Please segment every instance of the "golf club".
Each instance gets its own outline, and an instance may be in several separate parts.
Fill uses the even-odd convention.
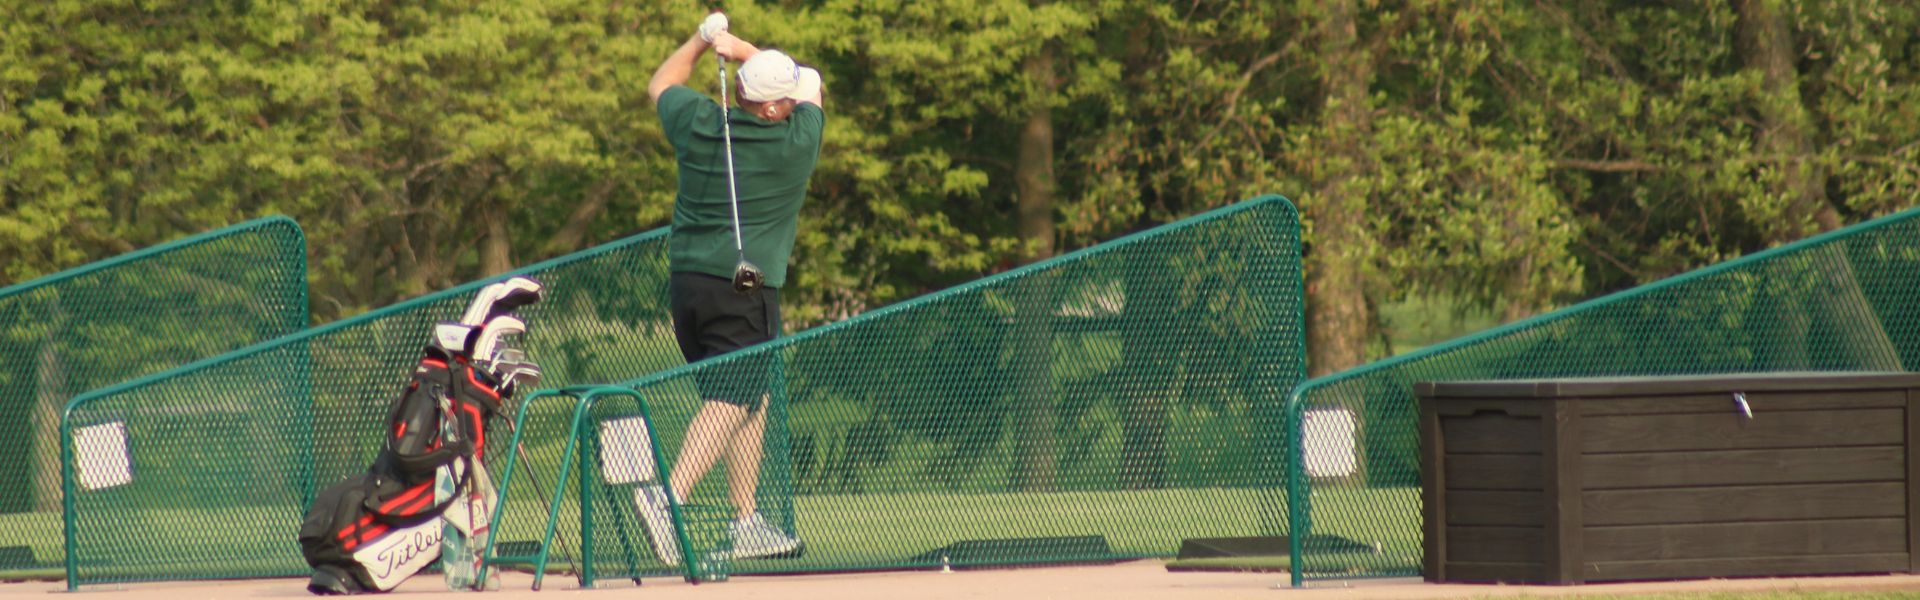
[[[733,229],[738,260],[732,281],[732,286],[735,291],[744,294],[751,292],[763,286],[763,274],[759,268],[745,258],[742,238],[738,202],[737,188],[731,144],[729,109],[727,89],[727,58],[716,55],[719,65],[719,74],[721,93],[721,112],[728,178]]]

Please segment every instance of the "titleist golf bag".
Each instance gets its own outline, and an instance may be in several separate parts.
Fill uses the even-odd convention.
[[[526,278],[515,278],[484,289],[461,323],[444,322],[435,326],[433,345],[428,346],[400,396],[391,404],[384,430],[382,447],[369,469],[321,491],[303,520],[298,537],[304,558],[315,569],[307,590],[320,595],[389,591],[413,574],[440,559],[444,516],[450,507],[467,498],[486,442],[486,425],[520,385],[536,383],[539,370],[516,349],[506,348],[500,337],[524,331],[525,325],[508,310],[539,300],[540,285]],[[455,497],[435,499],[436,476],[450,473],[456,478],[452,486],[464,492]]]

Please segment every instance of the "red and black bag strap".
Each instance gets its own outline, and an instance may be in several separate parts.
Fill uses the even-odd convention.
[[[386,440],[386,451],[401,476],[409,480],[416,479],[462,458],[469,457],[479,449],[477,436],[463,435],[451,443],[442,441],[441,424],[445,417],[440,406],[441,397],[453,398],[456,390],[462,383],[455,374],[457,364],[431,352],[414,371],[412,381],[403,395],[393,406],[389,415],[390,436]]]

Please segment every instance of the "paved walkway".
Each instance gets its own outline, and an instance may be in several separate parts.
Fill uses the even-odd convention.
[[[638,589],[628,580],[605,581],[598,589],[580,590],[571,576],[548,576],[545,591],[532,592],[530,575],[509,573],[503,591],[479,596],[445,591],[437,576],[418,576],[402,585],[391,598],[482,598],[539,600],[570,599],[723,600],[750,599],[783,600],[892,600],[900,598],[970,600],[1160,600],[1257,598],[1267,600],[1450,599],[1520,597],[1610,596],[1655,593],[1752,593],[1795,590],[1910,591],[1920,598],[1920,575],[1720,580],[1562,586],[1436,585],[1413,579],[1383,579],[1317,583],[1303,590],[1287,587],[1284,573],[1168,573],[1160,561],[1148,560],[1111,565],[940,572],[898,572],[785,576],[743,576],[724,583],[693,585],[674,579],[648,579]],[[83,587],[80,598],[104,600],[297,598],[306,596],[303,579],[121,584]],[[44,599],[65,586],[56,582],[0,584],[0,600]]]

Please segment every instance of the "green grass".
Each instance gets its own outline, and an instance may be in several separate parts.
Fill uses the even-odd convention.
[[[1185,538],[1283,535],[1286,501],[1281,489],[1208,488],[1137,491],[972,494],[922,493],[815,495],[795,498],[798,529],[810,547],[802,559],[745,561],[735,566],[742,573],[803,572],[929,567],[911,558],[960,541],[1101,535],[1116,558],[1172,557]],[[299,516],[285,506],[148,510],[135,515],[86,515],[81,532],[82,581],[96,581],[297,575],[306,571],[293,539]],[[1330,488],[1316,494],[1315,533],[1338,535],[1383,548],[1381,553],[1357,557],[1315,554],[1307,568],[1320,573],[1348,573],[1354,559],[1364,561],[1362,573],[1419,568],[1419,532],[1380,528],[1383,524],[1417,524],[1417,490],[1353,490]],[[41,564],[29,570],[7,570],[0,577],[59,576],[63,533],[58,515],[50,513],[0,514],[0,546],[29,545]],[[496,536],[501,541],[538,539],[547,508],[523,483],[516,484],[505,522],[497,525]],[[562,509],[561,535],[575,545],[579,540],[577,504],[569,502]],[[596,519],[596,548],[608,548],[618,531],[603,513]],[[629,542],[644,548],[644,535],[628,526]],[[617,558],[599,549],[598,565]],[[642,571],[668,573],[655,562]],[[1089,556],[1060,556],[1060,560],[1089,560]],[[1044,563],[1048,557],[1020,557]],[[556,549],[554,561],[565,561]]]
[[[1103,535],[1119,557],[1172,556],[1183,538],[1258,535],[1260,514],[1285,515],[1281,492],[1240,489],[1204,489],[1125,492],[1073,492],[1034,494],[888,494],[809,496],[795,498],[799,527],[812,550],[799,560],[741,562],[740,572],[792,572],[911,567],[910,557],[959,541],[1057,536]],[[285,506],[148,510],[132,515],[90,515],[80,531],[83,582],[155,579],[296,575],[306,571],[293,540],[299,516]],[[34,572],[60,566],[63,532],[57,515],[49,513],[0,515],[0,546],[30,545],[41,564]],[[496,533],[502,541],[535,539],[546,515],[544,502],[532,502],[516,486],[515,501]],[[561,522],[562,534],[578,543],[578,515],[570,502]],[[606,521],[598,521],[595,535],[605,539],[615,533]]]
[[[1104,534],[1117,555],[1172,557],[1183,538],[1256,535],[1252,515],[1286,508],[1278,493],[1243,488],[1035,494],[885,494],[796,497],[799,526],[811,549],[803,559],[746,561],[735,565],[738,573],[780,573],[929,567],[910,563],[909,557],[959,540]],[[83,566],[83,582],[300,575],[306,568],[291,543],[295,522],[261,530],[239,555],[205,558],[187,564],[220,566],[219,574],[183,572],[174,562],[181,540],[204,539],[207,523],[262,523],[286,512],[286,508],[240,508],[162,511],[120,521],[125,527],[101,528],[95,544],[124,539],[128,546],[97,554],[123,562],[112,565]],[[1379,528],[1410,516],[1397,513],[1417,510],[1417,490],[1325,489],[1316,495],[1315,532],[1381,545],[1381,553],[1315,553],[1306,565],[1314,579],[1345,577],[1354,566],[1418,573],[1419,533]],[[48,513],[0,514],[0,546],[30,544],[41,563],[59,559],[61,533],[58,515]],[[1793,592],[1582,596],[1644,600],[1814,599],[1821,600],[1884,600],[1920,597],[1914,592]],[[1283,573],[1290,567],[1286,556],[1168,560],[1168,569]],[[545,517],[544,504],[519,503],[511,507],[499,540],[527,539]],[[57,565],[0,572],[0,581],[63,578],[64,570]],[[578,514],[564,510],[563,535],[578,543]],[[649,576],[679,576],[679,572],[655,563],[641,566]],[[118,535],[132,528],[146,528],[138,548]],[[557,575],[565,570],[565,558],[556,550],[548,572]],[[602,522],[599,536],[613,534]],[[83,550],[83,556],[95,557],[95,550]]]
[[[1384,342],[1376,341],[1372,353],[1381,358],[1409,353],[1431,345],[1487,329],[1500,324],[1498,316],[1491,311],[1474,307],[1445,297],[1430,298],[1412,298],[1399,302],[1381,305],[1380,318],[1384,325],[1386,336]]]
[[[45,567],[32,567],[34,568],[15,569],[0,571],[0,583],[9,583],[31,581],[60,581],[65,579],[65,573],[64,568]]]
[[[737,573],[784,573],[931,568],[940,564],[935,558],[917,558],[958,542],[1099,536],[1108,544],[1108,553],[1086,553],[1084,547],[1060,546],[1032,549],[1019,555],[968,556],[952,563],[957,566],[1082,562],[1172,556],[1186,538],[1276,535],[1283,532],[1284,500],[1279,490],[1217,489],[1035,493],[961,494],[946,493],[814,495],[795,498],[796,527],[809,548],[803,557],[792,559],[740,561],[733,566]],[[630,547],[646,548],[648,543],[634,525],[596,516],[594,533],[597,569],[612,576],[629,568],[618,563],[622,547],[616,540],[624,525]],[[674,571],[649,557],[638,566],[639,572],[651,575],[668,575]],[[502,539],[532,539],[530,529],[507,533]],[[564,529],[574,530],[577,516],[563,510]]]
[[[15,577],[30,577],[36,579],[44,579],[45,572],[52,571],[56,577],[63,577],[65,571],[48,567],[60,565],[64,559],[63,529],[60,514],[51,512],[0,513],[0,547],[25,546],[29,548],[38,566],[17,568],[13,565],[0,566],[0,579],[10,580]]]
[[[1273,556],[1223,557],[1173,559],[1166,562],[1166,570],[1178,572],[1191,571],[1208,572],[1290,572],[1291,561],[1287,555]]]
[[[804,558],[743,565],[742,570],[830,570],[911,565],[909,558],[959,541],[1092,535],[1103,535],[1114,554],[1127,557],[1172,556],[1185,538],[1259,535],[1261,511],[1283,516],[1285,508],[1281,492],[1240,489],[1200,489],[1121,492],[1091,492],[959,495],[917,494],[815,496],[796,498],[798,528],[812,549]]]

